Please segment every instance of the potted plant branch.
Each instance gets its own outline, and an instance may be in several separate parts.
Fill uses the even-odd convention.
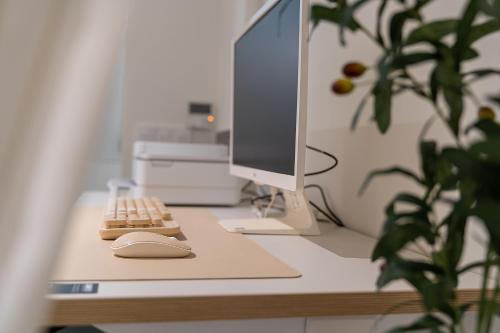
[[[311,6],[311,18],[313,27],[324,21],[338,26],[340,44],[346,45],[346,31],[365,34],[380,50],[380,56],[372,67],[356,62],[346,64],[343,68],[344,77],[332,83],[332,90],[337,94],[347,94],[356,87],[357,79],[368,70],[375,70],[376,78],[354,113],[352,127],[354,128],[368,100],[373,100],[373,118],[380,132],[386,134],[391,124],[392,100],[402,93],[411,93],[426,101],[436,117],[444,124],[453,140],[452,144],[445,144],[425,138],[426,123],[418,143],[420,171],[398,166],[372,171],[364,182],[362,189],[376,176],[393,174],[409,178],[421,187],[422,193],[400,192],[386,205],[384,227],[372,255],[372,260],[382,260],[384,264],[376,285],[380,289],[397,280],[405,280],[420,294],[422,306],[425,312],[418,320],[408,325],[394,328],[391,332],[402,332],[424,330],[432,332],[463,332],[463,314],[474,306],[477,310],[476,332],[491,332],[494,318],[500,313],[500,126],[495,120],[494,104],[500,104],[500,95],[487,96],[483,99],[476,97],[472,83],[500,74],[500,70],[495,68],[481,68],[465,71],[464,64],[481,56],[475,42],[489,35],[500,31],[500,0],[467,0],[459,17],[428,21],[423,14],[425,7],[437,0],[328,0],[328,4]],[[474,219],[483,225],[487,233],[485,256],[483,260],[464,265],[462,259],[468,224]],[[457,298],[458,279],[461,275],[479,267],[483,274],[480,299],[473,303],[461,304]],[[377,2],[376,25],[372,31],[357,19],[358,12],[369,2]],[[402,254],[404,249],[416,243],[429,249],[423,260],[408,259]],[[465,100],[470,98],[477,107],[477,119],[472,123],[464,123]],[[423,80],[414,75],[414,67],[426,63],[431,69]],[[450,213],[439,218],[435,211],[439,205],[445,205]],[[397,8],[389,12],[388,7]]]

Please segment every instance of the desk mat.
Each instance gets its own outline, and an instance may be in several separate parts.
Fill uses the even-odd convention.
[[[198,208],[170,208],[174,219],[180,224],[182,233],[178,238],[191,246],[193,253],[187,258],[136,259],[115,257],[109,247],[112,241],[101,240],[98,231],[102,216],[103,208],[79,206],[75,208],[67,235],[63,245],[53,279],[54,281],[121,280],[157,280],[180,279],[223,279],[246,278],[284,278],[299,277],[301,274],[273,256],[254,242],[240,234],[226,232],[217,222],[217,218],[206,209]]]

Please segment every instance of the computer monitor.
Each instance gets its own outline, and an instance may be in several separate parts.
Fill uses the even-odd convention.
[[[219,223],[228,230],[237,232],[275,234],[319,234],[318,227],[303,191],[306,141],[307,97],[308,14],[309,2],[305,0],[270,0],[258,11],[233,44],[232,77],[232,114],[230,170],[230,174],[282,189],[288,211],[283,217],[237,220],[224,220]]]
[[[232,108],[231,155],[230,171],[234,175],[258,182],[293,191],[302,188],[305,160],[306,121],[307,115],[307,68],[308,2],[299,0],[277,0],[268,2],[257,13],[245,29],[233,43]]]

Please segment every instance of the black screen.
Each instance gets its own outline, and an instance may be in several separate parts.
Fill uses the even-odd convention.
[[[236,42],[234,52],[233,156],[233,164],[289,175],[295,175],[295,151],[298,83],[300,11],[300,0],[281,0]]]

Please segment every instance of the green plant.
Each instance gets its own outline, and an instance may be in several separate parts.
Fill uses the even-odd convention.
[[[427,101],[434,111],[431,120],[424,126],[419,143],[420,171],[415,171],[398,166],[372,171],[362,186],[362,191],[375,176],[396,174],[411,179],[422,188],[422,194],[399,192],[386,207],[384,228],[372,255],[372,260],[384,260],[384,265],[376,285],[381,288],[396,280],[405,280],[419,292],[425,313],[419,320],[407,326],[394,328],[391,332],[426,330],[433,332],[463,332],[462,321],[464,313],[473,306],[477,306],[478,312],[476,332],[491,332],[494,315],[500,315],[499,299],[500,285],[500,125],[494,121],[495,112],[489,104],[500,103],[500,96],[490,96],[481,101],[474,92],[473,83],[492,75],[500,75],[500,69],[486,68],[464,71],[464,64],[480,56],[476,43],[480,39],[500,30],[500,0],[467,0],[460,17],[427,21],[422,12],[425,7],[439,0],[328,0],[328,4],[311,6],[311,18],[314,29],[320,22],[329,22],[338,26],[340,44],[346,45],[346,31],[364,33],[380,50],[380,56],[371,70],[376,71],[376,78],[354,114],[352,125],[353,130],[368,100],[373,100],[373,117],[380,132],[385,134],[391,125],[392,100],[401,93],[412,93]],[[484,260],[464,266],[461,262],[467,228],[472,219],[477,219],[484,225],[489,237],[485,242],[487,250]],[[460,304],[457,298],[458,277],[474,268],[482,268],[484,274],[480,300],[475,304]],[[442,144],[425,138],[425,133],[435,116],[441,120],[453,139],[453,144]],[[358,11],[368,3],[377,3],[376,24],[372,32],[357,19]],[[478,119],[472,124],[464,124],[465,99],[470,99],[478,109]],[[403,257],[402,251],[410,245],[415,245],[426,254],[425,260],[414,260]],[[426,63],[431,69],[423,82],[413,72],[414,67]],[[441,218],[435,213],[438,205],[447,205],[449,213]],[[344,68],[345,79],[353,81],[353,90],[356,86],[356,78],[363,74],[350,75]],[[494,287],[488,286],[488,276],[493,276]]]

